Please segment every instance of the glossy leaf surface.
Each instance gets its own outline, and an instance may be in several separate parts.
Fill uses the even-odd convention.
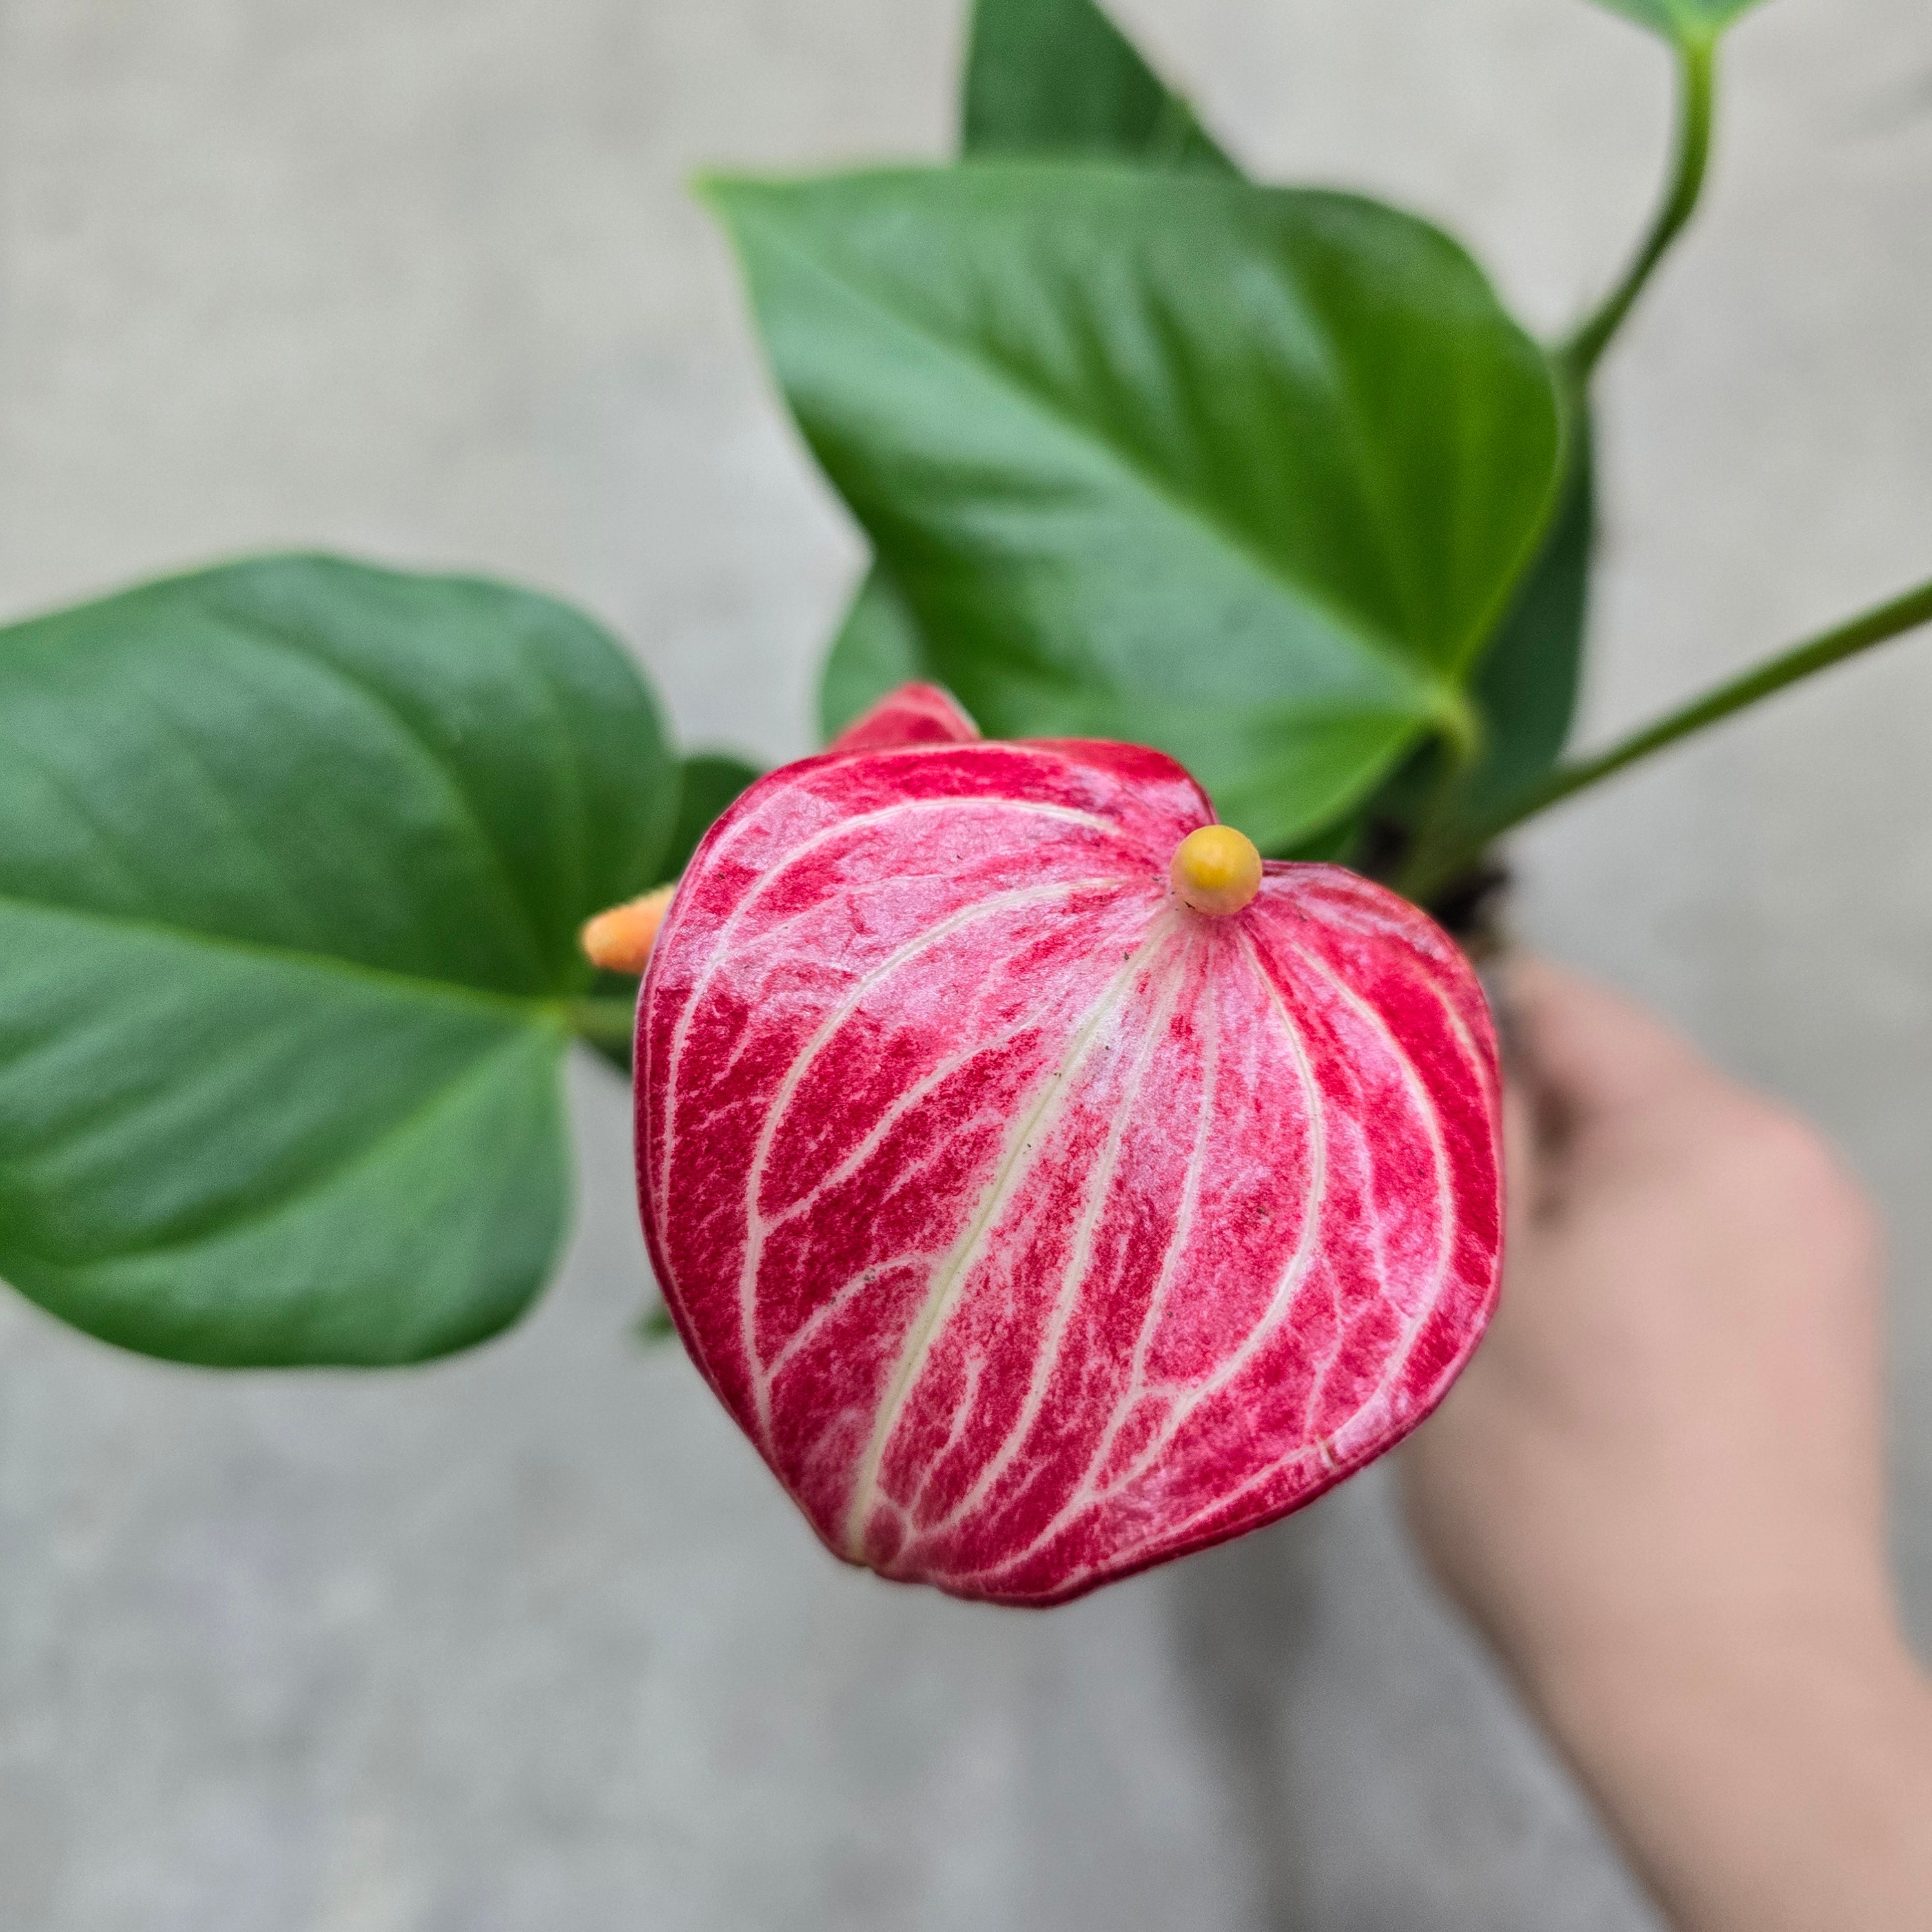
[[[1408,745],[1466,715],[1462,682],[1541,526],[1558,450],[1555,395],[1542,355],[1508,320],[1466,256],[1426,225],[1356,199],[1094,164],[986,163],[952,170],[891,171],[795,186],[729,184],[713,190],[742,249],[765,338],[795,413],[920,624],[927,666],[995,736],[1090,734],[1156,744],[1194,768],[1225,816],[1273,848],[1318,829],[1365,793]]]
[[[0,1274],[65,1320],[130,1348],[206,1364],[384,1363],[416,1360],[475,1342],[513,1318],[542,1283],[562,1224],[567,1175],[557,1096],[567,999],[589,976],[574,945],[581,920],[648,884],[668,832],[677,790],[651,700],[619,649],[584,620],[547,600],[496,585],[286,556],[160,583],[0,632]]]
[[[1168,90],[1094,0],[980,0],[974,11],[962,109],[962,145],[967,154],[1012,152],[1109,154],[1150,166],[1204,166],[1233,171],[1235,166],[1202,128],[1188,104]],[[869,570],[831,647],[820,680],[820,735],[828,741],[855,717],[903,682],[933,675],[912,609],[876,564]]]
[[[1306,1502],[1399,1439],[1438,1399],[1475,1343],[1493,1301],[1500,1241],[1494,1048],[1483,998],[1461,954],[1413,907],[1337,868],[1276,865],[1245,911],[1211,919],[1179,904],[1166,884],[1174,848],[1210,816],[1199,789],[1164,756],[1118,744],[980,742],[826,755],[768,776],[722,820],[680,887],[646,977],[638,1046],[640,1199],[658,1278],[698,1366],[832,1550],[890,1576],[1008,1603],[1048,1604],[1254,1526]]]

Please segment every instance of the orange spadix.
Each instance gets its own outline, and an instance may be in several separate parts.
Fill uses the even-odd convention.
[[[597,915],[584,925],[579,939],[583,950],[593,964],[603,970],[636,975],[644,970],[675,887],[668,885]]]

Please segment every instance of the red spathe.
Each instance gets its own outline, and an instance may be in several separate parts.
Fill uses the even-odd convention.
[[[888,1576],[1004,1603],[1046,1604],[1256,1526],[1304,1504],[1395,1443],[1438,1400],[1473,1348],[1495,1302],[1501,1243],[1496,1050],[1485,1002],[1462,955],[1412,905],[1337,867],[1274,864],[1245,911],[1213,918],[1179,904],[1167,883],[1175,846],[1213,814],[1186,772],[1156,752],[1113,743],[958,742],[881,744],[874,713],[862,746],[782,768],[745,793],[700,847],[656,944],[640,1003],[637,1097],[640,1192],[651,1255],[676,1324],[700,1369],[832,1550]]]

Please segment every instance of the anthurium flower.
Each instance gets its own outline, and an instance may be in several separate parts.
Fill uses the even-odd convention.
[[[671,1313],[698,1366],[830,1548],[848,1560],[966,1597],[1042,1605],[1256,1527],[1304,1504],[1394,1444],[1438,1400],[1475,1345],[1495,1300],[1501,1242],[1495,1042],[1480,989],[1456,946],[1413,905],[1338,867],[1262,862],[1178,765],[1150,749],[1106,742],[984,742],[944,693],[910,687],[820,755],[775,770],[742,795],[698,849],[656,938],[640,1003],[636,1052],[639,1186],[648,1244]]]

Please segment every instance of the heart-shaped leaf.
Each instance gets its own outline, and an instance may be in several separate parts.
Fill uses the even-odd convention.
[[[1708,44],[1718,38],[1739,16],[1758,3],[1760,0],[1600,0],[1600,3],[1679,44]]]
[[[1354,198],[1094,164],[980,163],[948,170],[898,170],[795,185],[724,184],[713,190],[740,245],[772,358],[803,430],[919,620],[928,666],[995,735],[1079,734],[1151,742],[1184,759],[1207,782],[1223,816],[1276,848],[1336,818],[1423,734],[1468,728],[1463,682],[1540,529],[1559,441],[1553,387],[1543,355],[1509,320],[1466,256],[1426,224]]]
[[[642,1212],[659,1282],[698,1365],[830,1547],[886,1574],[996,1601],[1048,1603],[1255,1526],[1306,1502],[1399,1439],[1438,1399],[1473,1348],[1493,1302],[1500,1244],[1494,1047],[1481,994],[1457,949],[1412,906],[1334,867],[1271,866],[1246,907],[1210,917],[1178,899],[1168,882],[1177,847],[1210,818],[1201,790],[1164,756],[1124,745],[976,742],[833,754],[780,770],[740,798],[687,872],[651,959],[639,1015],[638,1144]]]
[[[584,620],[545,599],[494,585],[296,557],[265,560],[160,584],[0,632],[0,1274],[59,1316],[130,1348],[206,1364],[394,1363],[472,1343],[514,1318],[542,1283],[563,1222],[566,1176],[557,1087],[570,1000],[589,977],[574,940],[584,917],[647,884],[669,832],[677,788],[651,700],[618,647]]]
[[[1002,152],[1116,154],[1155,164],[1230,170],[1233,165],[1204,130],[1187,103],[1167,88],[1094,0],[977,0],[965,66],[961,146],[968,154]]]

